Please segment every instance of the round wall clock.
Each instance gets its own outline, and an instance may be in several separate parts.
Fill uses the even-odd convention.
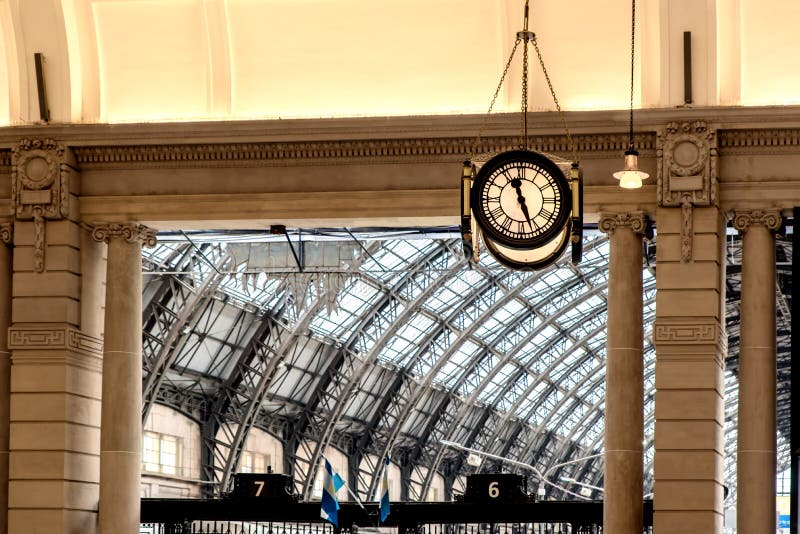
[[[478,172],[472,185],[470,203],[474,216],[486,239],[495,245],[511,249],[533,249],[549,243],[561,234],[569,221],[572,205],[570,185],[563,173],[553,161],[538,153],[527,150],[513,150],[498,154],[485,163]]]

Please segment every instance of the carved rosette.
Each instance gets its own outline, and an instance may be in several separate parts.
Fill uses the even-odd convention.
[[[15,215],[18,220],[34,220],[34,270],[41,273],[44,269],[45,233],[45,219],[58,220],[67,217],[69,212],[70,192],[69,186],[71,176],[77,173],[77,165],[71,150],[51,139],[22,139],[12,150],[12,192],[11,197]]]
[[[705,121],[697,121],[690,123],[670,123],[657,134],[657,154],[658,158],[657,177],[658,205],[664,207],[679,207],[688,202],[695,206],[705,206],[718,205],[717,146],[716,130],[710,129]]]
[[[718,171],[718,154],[716,130],[712,129],[703,121],[671,123],[657,134],[657,198],[659,207],[680,207],[682,211],[681,223],[681,262],[689,262],[692,257],[693,227],[693,206],[717,206],[719,194]]]
[[[772,231],[776,231],[780,228],[782,221],[782,217],[779,210],[776,209],[772,210],[735,210],[733,218],[733,227],[744,234],[751,226],[763,226]]]
[[[0,223],[0,241],[6,244],[11,244],[13,241],[13,223]]]
[[[647,217],[644,212],[640,211],[635,212],[619,213],[601,213],[598,226],[601,231],[610,235],[618,228],[629,228],[634,232],[638,234],[644,234],[647,228]]]
[[[143,246],[153,248],[157,242],[155,230],[145,226],[133,223],[99,223],[90,226],[92,238],[96,241],[107,242],[111,239],[123,239],[130,243],[139,243]]]

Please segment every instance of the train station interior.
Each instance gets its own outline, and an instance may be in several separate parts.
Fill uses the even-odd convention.
[[[0,4],[0,534],[354,533],[445,534],[734,534],[797,533],[800,429],[792,429],[792,349],[794,220],[800,212],[800,3],[789,0],[6,0]],[[513,247],[495,249],[472,190],[497,157],[522,152],[552,162],[567,187],[561,242],[538,263]],[[632,188],[614,177],[635,149],[644,180]],[[505,194],[533,232],[521,186],[509,179]],[[323,517],[331,483],[341,524]],[[387,520],[378,501],[386,494],[392,507]]]

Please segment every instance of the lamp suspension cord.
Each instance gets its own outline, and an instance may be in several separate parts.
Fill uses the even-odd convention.
[[[630,86],[630,105],[629,128],[629,150],[634,150],[633,112],[634,90],[634,70],[635,48],[635,24],[636,4],[636,0],[632,0],[631,38],[631,63]]]

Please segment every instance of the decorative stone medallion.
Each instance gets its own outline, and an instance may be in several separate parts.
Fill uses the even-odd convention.
[[[657,198],[659,207],[680,207],[682,211],[681,224],[681,262],[689,262],[692,257],[693,225],[693,206],[717,206],[719,193],[717,137],[715,129],[710,129],[704,121],[679,123],[669,123],[657,136]]]
[[[11,196],[15,217],[21,220],[34,220],[34,270],[41,273],[44,269],[45,233],[45,219],[58,220],[67,217],[69,212],[70,192],[69,188],[71,175],[77,172],[77,165],[70,150],[51,139],[23,139],[12,150],[12,192]]]

